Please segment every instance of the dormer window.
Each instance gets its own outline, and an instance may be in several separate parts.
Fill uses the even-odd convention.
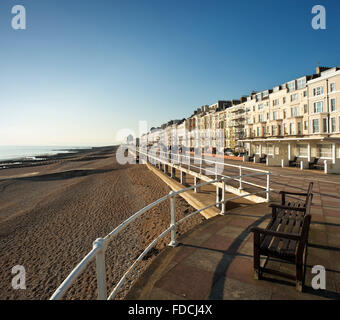
[[[293,82],[289,82],[288,85],[288,91],[291,92],[296,90],[295,81],[291,81]]]
[[[306,77],[302,78],[297,80],[297,89],[301,89],[305,87],[306,85]]]

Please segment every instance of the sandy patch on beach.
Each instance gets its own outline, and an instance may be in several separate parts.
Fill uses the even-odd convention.
[[[13,178],[0,179],[0,299],[48,299],[69,273],[91,249],[93,241],[99,237],[103,237],[131,215],[151,202],[169,193],[170,189],[158,178],[143,165],[130,165],[122,166],[116,163],[114,154],[84,156],[39,167],[39,174],[32,168],[9,169],[7,174],[17,177]],[[147,245],[170,225],[169,202],[167,201],[152,209],[125,229],[109,246],[107,252],[107,279],[110,292],[120,278]],[[96,299],[96,284],[94,263],[93,263],[69,290],[66,299]],[[165,237],[138,267],[121,291],[119,297],[123,298],[135,279],[169,241],[169,237]],[[14,290],[11,286],[12,275],[11,270],[14,265],[23,265],[26,270],[26,290]],[[176,200],[178,219],[194,211],[181,197]],[[178,233],[181,234],[201,222],[204,218],[196,215],[179,228]],[[0,173],[5,175],[6,169]]]

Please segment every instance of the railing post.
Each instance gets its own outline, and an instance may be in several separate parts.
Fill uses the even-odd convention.
[[[269,202],[270,200],[270,174],[271,173],[267,172],[267,183],[266,192],[267,190],[266,195],[266,201]]]
[[[171,219],[170,226],[172,227],[171,232],[171,240],[169,244],[169,246],[175,247],[176,245],[177,247],[176,234],[176,213],[175,202],[175,198],[174,191],[171,191],[170,194],[170,211]]]
[[[224,176],[222,179],[222,199],[221,210],[220,214],[223,215],[225,214],[225,189],[226,185],[225,178]]]
[[[216,202],[215,206],[218,207],[219,207],[219,204],[216,204],[220,201],[219,194],[219,189],[220,189],[217,183],[216,186]]]
[[[197,193],[200,191],[200,187],[197,187],[198,184],[200,184],[200,180],[199,178],[195,176],[194,179],[194,186],[195,184],[194,192]]]
[[[107,298],[107,290],[106,277],[105,258],[106,244],[106,240],[102,238],[99,238],[94,241],[93,246],[94,248],[98,247],[99,249],[98,253],[96,255],[96,270],[97,280],[98,300],[106,300]]]
[[[239,177],[240,175],[239,182],[239,190],[242,190],[243,189],[242,182],[242,166],[239,166]]]

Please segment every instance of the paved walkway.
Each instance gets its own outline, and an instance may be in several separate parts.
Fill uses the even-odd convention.
[[[311,229],[309,252],[307,262],[306,287],[303,293],[295,291],[295,282],[268,275],[262,280],[253,280],[253,238],[249,231],[252,226],[265,226],[270,216],[270,211],[266,204],[257,204],[250,207],[234,209],[225,216],[219,216],[206,221],[180,239],[180,245],[175,248],[167,248],[158,256],[147,270],[138,280],[128,295],[127,299],[278,299],[340,299],[340,241],[335,244],[323,237],[323,224],[313,222]],[[318,264],[326,266],[327,290],[316,291],[311,288],[311,266]],[[295,266],[274,260],[268,262],[268,267],[282,271],[295,272]],[[340,233],[340,225],[332,226],[334,231]]]
[[[246,163],[246,165],[269,170],[273,173],[271,187],[274,191],[271,198],[277,200],[277,191],[282,190],[292,190],[299,191],[306,190],[309,181],[314,181],[314,196],[312,210],[312,222],[310,231],[305,291],[301,294],[295,290],[295,282],[268,275],[264,280],[253,280],[253,238],[249,231],[252,226],[266,226],[270,217],[270,210],[266,204],[258,204],[229,210],[227,215],[215,217],[204,222],[182,238],[178,247],[174,248],[166,248],[154,261],[148,269],[136,283],[128,295],[126,299],[340,299],[340,176],[332,175],[325,175],[321,173],[296,169],[267,167],[263,165]],[[314,265],[323,265],[327,270],[326,277],[327,281],[326,290],[312,290],[311,285],[312,276],[311,269]],[[295,266],[277,261],[271,260],[268,266],[277,270],[295,272]],[[229,168],[228,174],[233,173]]]

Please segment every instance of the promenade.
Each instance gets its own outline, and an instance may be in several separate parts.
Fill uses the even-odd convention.
[[[271,213],[267,203],[253,204],[245,203],[235,208],[228,208],[226,216],[216,216],[199,225],[179,239],[180,245],[175,248],[168,247],[158,256],[147,270],[138,280],[128,295],[127,299],[307,299],[340,299],[340,176],[330,175],[312,171],[304,171],[294,168],[282,168],[268,167],[262,164],[242,163],[235,161],[226,161],[226,163],[246,166],[271,171],[271,201],[277,201],[279,190],[302,192],[306,190],[309,182],[314,181],[313,193],[312,220],[310,229],[305,288],[303,293],[295,291],[295,282],[266,274],[263,280],[253,280],[253,235],[249,232],[251,227],[258,226],[263,227],[267,225]],[[310,269],[315,265],[323,265],[326,269],[326,290],[314,290],[311,286],[311,280],[313,276]],[[295,272],[295,266],[274,260],[268,261],[268,267],[282,271]],[[227,167],[222,174],[229,175],[238,175],[238,168]],[[260,176],[247,179],[265,185],[265,176]],[[214,201],[214,191],[205,192],[206,197],[211,197],[211,202]],[[244,189],[249,191],[255,187],[250,187],[245,184]],[[235,185],[239,182],[234,181]]]

